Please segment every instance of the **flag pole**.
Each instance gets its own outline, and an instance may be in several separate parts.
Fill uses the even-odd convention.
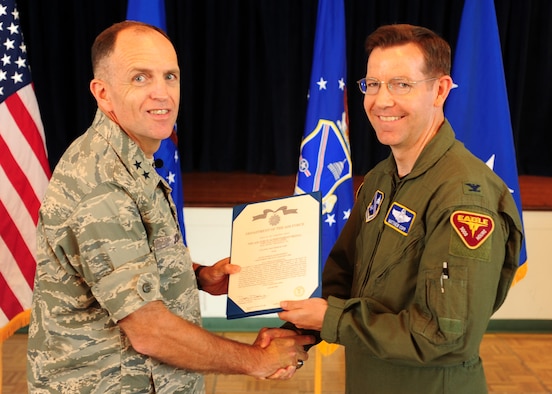
[[[296,180],[295,194],[321,191],[323,205],[322,216],[323,225],[321,246],[322,258],[321,266],[322,270],[331,250],[350,214],[354,201],[348,125],[347,126],[346,82],[345,9],[343,0],[320,0],[318,4],[316,27],[304,133],[300,150],[299,167]],[[330,355],[338,346],[334,344],[329,344],[323,341],[315,347],[314,394],[322,393],[322,357]]]
[[[322,358],[321,353],[318,346],[316,346],[315,349],[315,366],[314,387],[314,394],[321,394],[322,382]]]
[[[0,394],[2,393],[3,381],[3,341],[0,341]]]

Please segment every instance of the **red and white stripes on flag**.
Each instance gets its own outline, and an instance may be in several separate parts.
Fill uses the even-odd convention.
[[[6,339],[18,329],[28,324],[36,262],[36,227],[39,207],[51,174],[47,158],[44,131],[33,87],[24,44],[19,24],[19,16],[14,0],[0,2],[0,75],[0,342]]]

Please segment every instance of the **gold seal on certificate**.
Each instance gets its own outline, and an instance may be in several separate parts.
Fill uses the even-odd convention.
[[[320,295],[321,239],[321,199],[319,191],[306,194],[291,196],[268,201],[246,204],[234,207],[232,229],[231,262],[241,266],[241,272],[230,276],[227,309],[227,318],[230,319],[272,313],[280,310],[280,302],[284,300],[298,300]]]

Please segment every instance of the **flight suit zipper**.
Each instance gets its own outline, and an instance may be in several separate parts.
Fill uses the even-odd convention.
[[[375,255],[379,247],[379,246],[383,232],[385,229],[385,225],[382,225],[380,229],[371,254],[366,272],[361,285],[358,295],[361,296],[364,292],[369,280],[374,260]],[[392,185],[391,191],[388,200],[388,207],[384,216],[385,217],[392,201],[394,201],[394,196],[397,195],[403,183],[403,179],[396,179],[396,176],[393,176]]]

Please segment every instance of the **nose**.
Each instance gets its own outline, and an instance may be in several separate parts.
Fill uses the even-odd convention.
[[[390,92],[386,83],[382,83],[377,93],[372,95],[368,95],[368,94],[364,96],[364,108],[367,114],[372,108],[388,108],[394,106],[394,99]]]
[[[151,96],[152,98],[157,99],[165,99],[169,97],[169,87],[165,78],[156,78],[154,84],[152,85]]]
[[[379,107],[387,107],[392,106],[394,102],[393,97],[390,91],[387,83],[381,83],[378,92],[374,95],[373,96],[374,100],[374,104]]]

